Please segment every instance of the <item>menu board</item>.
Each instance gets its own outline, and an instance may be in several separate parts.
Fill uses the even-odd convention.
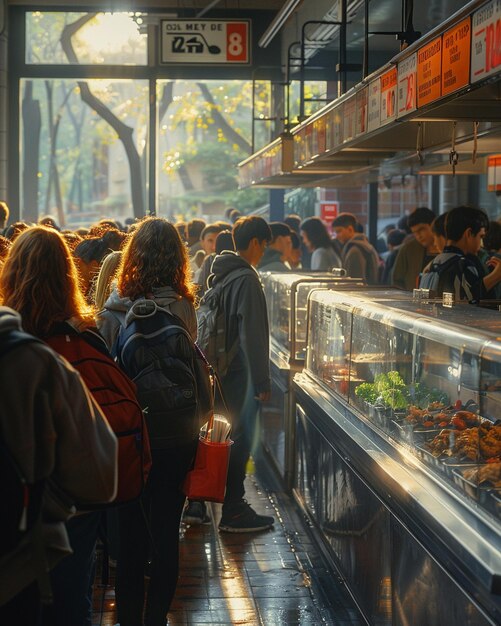
[[[472,23],[471,50],[471,84],[492,75],[501,70],[501,0],[492,0],[473,14]]]
[[[344,102],[343,129],[343,142],[349,141],[354,138],[355,134],[356,126],[356,97],[354,96]]]
[[[445,32],[443,36],[442,59],[442,96],[449,94],[469,84],[470,66],[471,22],[470,17],[468,17],[453,28]]]
[[[438,37],[422,48],[418,50],[417,81],[418,90],[417,93],[417,104],[418,108],[433,101],[441,97],[441,82],[442,38]]]
[[[370,83],[368,88],[369,92],[368,101],[368,132],[372,131],[380,127],[381,98],[380,80],[378,78]]]
[[[400,63],[398,65],[397,105],[397,118],[416,110],[416,85],[417,53],[415,53]]]
[[[305,161],[303,152],[304,148],[304,129],[303,129],[294,134],[294,162],[295,166],[301,165]]]
[[[326,149],[326,115],[324,115],[313,122],[313,127],[314,125],[313,134],[314,138],[313,143],[313,156],[318,155],[325,153]]]
[[[380,79],[381,83],[381,102],[380,121],[382,125],[396,119],[397,97],[397,68],[393,68],[382,75]]]
[[[368,87],[365,87],[357,92],[356,97],[356,106],[357,110],[356,125],[356,136],[363,134],[367,131],[367,124],[368,102]]]

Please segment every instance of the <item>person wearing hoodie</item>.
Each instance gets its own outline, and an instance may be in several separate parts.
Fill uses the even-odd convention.
[[[12,246],[0,279],[4,302],[22,315],[24,328],[38,338],[48,342],[52,336],[78,331],[83,339],[102,352],[107,353],[106,347],[97,332],[91,332],[94,325],[93,309],[86,303],[79,286],[79,277],[70,251],[62,235],[53,228],[36,226],[27,230],[18,237]],[[52,607],[44,607],[42,625],[65,626],[70,623],[76,626],[90,626],[92,618],[92,584],[95,556],[95,548],[101,517],[101,511],[79,511],[78,515],[67,522],[67,529],[73,554],[55,567],[50,575],[53,594]]]
[[[354,215],[350,213],[342,213],[332,221],[332,227],[338,241],[342,244],[343,266],[346,271],[347,276],[354,278],[362,278],[369,284],[377,284],[379,281],[379,257],[376,250],[369,242],[367,238],[364,234],[357,232],[357,221]]]
[[[290,271],[290,267],[286,263],[291,254],[292,246],[291,230],[287,224],[280,222],[271,222],[269,225],[272,237],[272,239],[265,250],[262,258],[257,268],[260,271]]]
[[[167,614],[176,589],[179,566],[179,526],[185,499],[181,486],[194,458],[197,442],[196,436],[190,443],[167,448],[149,432],[152,451],[152,465],[142,500],[122,506],[118,510],[119,536],[116,581],[117,616],[121,626],[165,626]],[[197,334],[197,323],[194,305],[195,288],[192,282],[187,251],[175,227],[163,218],[150,217],[142,220],[125,246],[117,276],[117,286],[105,303],[105,309],[98,314],[97,325],[111,350],[122,327],[134,318],[134,304],[141,298],[153,299],[157,306],[179,317],[195,341]],[[145,569],[150,553],[150,537],[152,546],[150,577],[143,620],[143,608],[145,604]],[[166,420],[169,409],[166,405]]]
[[[9,307],[0,306],[0,366],[2,373],[0,380],[0,428],[2,443],[12,455],[21,473],[29,484],[45,481],[42,515],[41,538],[36,537],[36,526],[26,533],[17,546],[0,559],[0,624],[38,625],[41,611],[41,591],[49,585],[44,575],[72,553],[65,522],[75,513],[74,505],[109,501],[114,498],[116,490],[116,469],[117,441],[106,420],[76,371],[47,345],[35,339],[31,341],[22,340],[9,351],[4,353],[4,342],[22,331],[21,315]],[[2,291],[11,273],[8,266],[2,276]],[[9,511],[5,510],[3,516],[7,516]]]
[[[232,272],[241,273],[223,289],[221,306],[225,316],[226,346],[237,346],[235,355],[226,372],[220,372],[223,391],[232,420],[232,438],[234,442],[230,456],[225,498],[219,527],[221,531],[237,533],[250,532],[270,528],[274,522],[273,516],[257,514],[244,499],[245,492],[244,481],[256,424],[258,402],[269,400],[271,386],[269,364],[269,330],[265,297],[259,277],[255,270],[263,255],[266,245],[272,239],[269,225],[260,217],[252,216],[238,219],[233,228],[233,236],[236,252],[226,251],[216,257],[213,263],[209,285],[215,287],[226,280]]]

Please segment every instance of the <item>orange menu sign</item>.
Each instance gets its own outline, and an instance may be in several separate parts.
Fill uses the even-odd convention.
[[[418,51],[417,80],[418,89],[417,94],[417,105],[420,107],[437,99],[441,96],[441,63],[442,55],[441,51],[442,45],[442,38],[438,37]]]
[[[470,62],[471,28],[471,18],[468,17],[453,28],[445,32],[443,36],[442,65],[442,95],[446,95],[455,91],[460,88],[469,84]]]

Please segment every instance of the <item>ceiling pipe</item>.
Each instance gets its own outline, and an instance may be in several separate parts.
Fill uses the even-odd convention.
[[[259,40],[258,45],[263,48],[265,48],[270,44],[273,39],[279,32],[288,19],[304,0],[288,0],[282,7]]]

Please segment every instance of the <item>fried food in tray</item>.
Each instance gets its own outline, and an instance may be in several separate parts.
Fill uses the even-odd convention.
[[[453,407],[443,407],[437,408],[440,403],[432,403],[425,409],[421,409],[415,406],[410,406],[405,420],[417,430],[424,429],[432,429],[430,430],[445,428],[461,430],[481,424],[483,420],[476,413],[465,410],[457,410]]]
[[[487,463],[481,466],[465,470],[461,473],[465,479],[471,482],[479,485],[483,485],[497,489],[501,489],[501,462],[495,463]]]
[[[491,423],[485,420],[479,426],[457,430],[449,428],[444,429],[430,441],[425,443],[425,447],[437,458],[441,456],[454,457],[459,461],[486,463],[491,463],[501,459],[501,425]]]

